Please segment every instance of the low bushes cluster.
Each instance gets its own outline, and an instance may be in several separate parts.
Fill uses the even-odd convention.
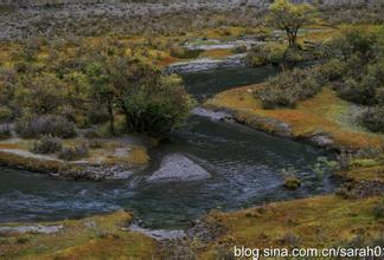
[[[328,62],[329,80],[333,80],[332,84],[334,89],[340,97],[351,102],[368,107],[359,115],[358,122],[371,131],[376,132],[384,132],[384,31],[384,26],[377,31],[365,30],[358,28],[349,28],[345,29],[341,36],[333,40],[331,44],[335,58]]]
[[[384,201],[380,201],[377,205],[374,206],[373,210],[373,214],[375,217],[376,218],[380,219],[384,218]]]
[[[35,138],[39,137],[43,135],[50,135],[55,137],[66,138],[76,137],[76,127],[74,123],[69,121],[65,118],[61,116],[47,115],[41,116],[34,116],[21,119],[17,121],[16,126],[16,132],[20,134],[24,138]]]
[[[62,143],[60,138],[51,136],[52,135],[44,135],[35,141],[33,143],[31,151],[35,153],[42,154],[52,154],[57,152],[61,150],[62,148]]]
[[[58,158],[59,158],[66,161],[72,161],[77,160],[88,157],[89,155],[89,148],[87,144],[81,144],[74,147],[64,147],[60,150],[58,154]]]
[[[372,64],[365,66],[367,67],[362,66],[359,72],[346,76],[340,84],[335,88],[340,97],[355,103],[365,105],[373,105],[384,104],[384,62],[379,62]]]
[[[0,109],[0,122],[7,122],[11,119],[13,115],[12,111],[9,107],[5,106],[1,106]]]
[[[281,62],[287,49],[287,46],[283,44],[269,42],[264,45],[258,45],[254,46],[249,50],[245,59],[246,64],[249,66],[257,67],[258,66],[269,64],[277,64]]]
[[[246,53],[248,49],[246,45],[240,45],[235,47],[232,49],[232,51],[233,53],[238,54],[242,53]]]
[[[376,107],[371,107],[364,110],[362,114],[360,115],[359,120],[361,124],[371,131],[376,132],[383,132],[384,130],[384,107],[382,106],[374,106]]]
[[[255,92],[255,96],[261,101],[262,105],[265,109],[271,109],[279,107],[295,107],[296,103],[301,100],[304,100],[313,96],[319,92],[323,86],[320,77],[316,76],[316,71],[312,67],[307,69],[296,69],[284,72],[269,80],[265,88]]]

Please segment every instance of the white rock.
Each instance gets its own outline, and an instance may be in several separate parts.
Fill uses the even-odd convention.
[[[173,155],[168,155],[162,160],[160,168],[150,176],[147,180],[150,183],[157,183],[178,182],[191,181],[204,179],[210,177],[210,174],[202,167],[187,157],[183,155],[177,154],[171,154]]]

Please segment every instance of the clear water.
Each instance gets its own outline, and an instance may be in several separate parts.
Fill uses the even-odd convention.
[[[108,212],[124,208],[132,211],[143,221],[143,225],[152,228],[180,228],[188,226],[190,222],[212,209],[232,210],[259,204],[269,201],[277,201],[309,196],[330,192],[335,188],[336,183],[326,174],[320,178],[310,170],[321,153],[307,145],[272,136],[237,125],[211,121],[210,119],[192,115],[184,128],[172,136],[172,141],[153,152],[153,164],[140,177],[132,180],[99,182],[77,182],[53,180],[42,174],[4,168],[0,168],[0,222],[54,220],[82,217],[90,214]],[[240,68],[221,71],[211,71],[183,75],[190,92],[200,99],[210,96],[219,91],[236,86],[260,82],[273,73],[271,68],[251,69]],[[144,181],[159,165],[161,158],[170,153],[182,153],[197,159],[213,176],[209,179],[189,183],[149,184]],[[302,187],[295,191],[288,191],[282,187],[284,179],[280,171],[285,168],[294,168],[302,181]],[[218,80],[212,80],[215,76]]]

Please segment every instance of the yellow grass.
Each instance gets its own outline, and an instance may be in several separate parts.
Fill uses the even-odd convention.
[[[337,97],[333,90],[326,88],[313,98],[307,100],[299,103],[296,109],[283,109],[267,110],[263,109],[259,101],[253,95],[254,91],[265,85],[253,85],[219,93],[212,99],[207,101],[205,106],[210,107],[229,109],[235,112],[236,116],[239,117],[246,122],[251,120],[253,115],[273,118],[287,123],[291,126],[294,137],[303,137],[312,135],[313,133],[321,131],[329,134],[334,140],[336,145],[351,148],[364,148],[381,145],[383,140],[383,135],[371,133],[360,129],[354,125],[356,122],[343,122],[339,118],[346,117],[349,112],[351,104]]]

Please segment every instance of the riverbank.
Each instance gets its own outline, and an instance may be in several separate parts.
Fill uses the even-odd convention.
[[[156,244],[154,240],[137,232],[130,232],[128,228],[133,220],[132,214],[123,211],[119,211],[114,213],[86,218],[79,220],[67,220],[51,223],[40,223],[36,224],[28,223],[24,223],[0,224],[0,258],[9,259],[98,259],[104,258],[113,259],[150,259],[156,255]]]
[[[336,172],[343,178],[344,184],[335,194],[316,196],[309,198],[267,204],[257,207],[225,213],[215,210],[193,223],[192,227],[185,230],[182,237],[154,239],[151,232],[152,237],[141,234],[141,230],[130,231],[129,227],[132,223],[132,215],[119,212],[109,215],[90,218],[104,218],[101,223],[109,223],[107,231],[101,231],[92,224],[88,227],[88,218],[70,221],[76,228],[66,226],[67,221],[32,224],[1,224],[0,230],[5,230],[9,233],[1,239],[0,248],[5,258],[34,258],[51,259],[57,256],[64,259],[86,255],[98,259],[106,255],[113,259],[135,257],[142,260],[154,256],[154,259],[167,259],[177,256],[183,259],[215,259],[233,255],[233,246],[244,246],[252,248],[282,247],[313,247],[320,248],[344,245],[353,245],[357,247],[380,244],[380,233],[384,232],[383,211],[384,206],[381,197],[384,188],[384,180],[381,175],[384,165],[379,158],[375,160],[352,160],[346,169]],[[333,136],[340,137],[351,131],[349,138],[333,140],[333,145],[341,144],[356,148],[360,146],[366,148],[377,142],[370,133],[360,132],[354,128],[342,128],[350,122],[346,117],[351,108],[350,104],[341,102],[332,91],[326,89],[316,97],[299,104],[298,109],[288,110],[264,111],[259,107],[250,107],[254,104],[251,87],[257,89],[260,85],[224,91],[204,105],[211,108],[219,101],[226,101],[226,110],[235,115],[236,104],[241,105],[244,110],[255,115],[260,112],[266,121],[269,115],[290,131],[280,134],[290,138],[299,138],[323,125],[325,130],[334,130]],[[227,113],[217,113],[212,116],[217,120],[231,120]],[[272,133],[274,124],[267,121],[271,126],[262,130]],[[39,232],[42,230],[59,230],[50,234]],[[74,244],[67,239],[69,232],[73,237]],[[120,222],[115,216],[123,216],[125,222]],[[281,119],[292,118],[291,125]],[[36,250],[36,244],[45,245],[42,249]],[[197,114],[207,114],[200,109],[193,113]],[[109,248],[102,251],[98,250],[104,245]],[[350,137],[357,133],[360,139]],[[110,249],[116,250],[111,254]],[[220,110],[225,108],[221,105]]]
[[[383,136],[371,133],[359,127],[354,121],[358,109],[351,104],[338,98],[332,90],[326,88],[315,97],[300,103],[296,109],[286,109],[264,110],[253,95],[254,91],[265,86],[260,84],[225,91],[218,94],[204,104],[205,108],[219,112],[224,111],[222,120],[234,120],[238,122],[268,133],[298,140],[303,140],[324,148],[337,150],[350,149],[351,151],[375,149],[374,158],[348,158],[347,164],[335,171],[335,176],[342,177],[343,185],[333,194],[283,202],[269,203],[261,207],[256,207],[229,213],[213,212],[205,217],[204,221],[210,225],[220,225],[225,232],[210,241],[201,242],[200,247],[194,251],[198,259],[217,259],[221,257],[233,256],[233,246],[251,248],[290,248],[294,247],[307,248],[323,248],[343,245],[358,247],[382,245],[384,203],[382,199],[382,194],[384,190],[384,180],[382,176],[384,169],[384,160],[379,148],[382,143]]]
[[[90,147],[89,156],[80,160],[70,161],[66,161],[59,158],[54,154],[36,154],[30,151],[34,140],[30,140],[15,138],[4,140],[0,142],[0,164],[8,167],[46,173],[53,177],[71,180],[96,180],[119,179],[127,179],[131,177],[136,173],[147,167],[150,159],[146,148],[143,143],[128,137],[124,138],[106,138],[94,140],[83,138],[68,139],[63,141],[68,148],[77,144],[83,143]]]
[[[267,110],[262,108],[261,104],[254,96],[254,92],[259,89],[264,87],[263,83],[225,91],[218,94],[213,98],[205,102],[204,107],[215,110],[222,110],[231,113],[235,120],[258,130],[277,135],[292,138],[311,143],[322,148],[340,150],[352,150],[367,149],[380,146],[384,140],[382,135],[369,132],[361,127],[356,123],[355,119],[359,112],[359,108],[337,97],[333,90],[326,88],[313,98],[307,100],[299,103],[296,109],[283,109]]]

